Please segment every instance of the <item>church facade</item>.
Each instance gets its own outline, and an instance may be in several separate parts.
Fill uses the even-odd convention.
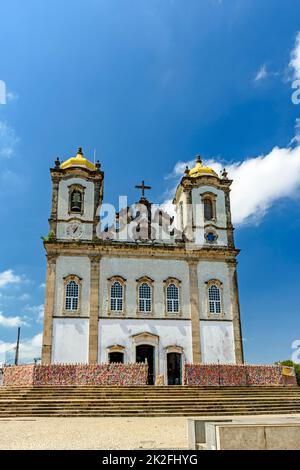
[[[159,208],[155,210],[143,193],[147,187],[141,183],[142,195],[136,207],[124,207],[113,215],[111,223],[103,223],[103,198],[104,174],[99,163],[94,164],[87,159],[79,148],[77,155],[61,163],[58,159],[50,170],[52,182],[52,207],[49,221],[50,231],[44,242],[47,260],[46,290],[42,358],[42,364],[57,363],[149,362],[149,382],[153,383],[158,375],[163,376],[165,383],[174,384],[180,383],[183,363],[243,363],[243,356],[236,267],[238,251],[234,245],[230,206],[230,181],[225,171],[219,176],[210,168],[204,166],[198,156],[193,169],[187,168],[178,185],[173,202],[175,216],[171,217]]]

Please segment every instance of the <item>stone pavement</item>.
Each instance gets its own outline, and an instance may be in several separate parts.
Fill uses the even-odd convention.
[[[55,449],[60,450],[66,449],[103,450],[150,449],[174,449],[183,450],[188,449],[187,417],[116,417],[94,418],[18,418],[0,419],[0,450],[30,449],[35,450]],[[299,422],[300,414],[287,414],[283,415],[238,416],[229,416],[225,418],[244,421],[250,421],[254,423],[273,422],[285,424]],[[220,416],[207,416],[208,420],[212,421],[220,418]],[[206,419],[202,415],[200,419]]]
[[[141,418],[121,418],[114,417],[110,418],[17,418],[0,420],[0,450],[23,449],[41,450],[48,449],[88,449],[93,450],[102,449],[106,450],[147,449],[187,449],[187,421],[185,417]]]

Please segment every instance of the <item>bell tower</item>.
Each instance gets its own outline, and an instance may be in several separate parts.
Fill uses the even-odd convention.
[[[103,186],[104,174],[101,170],[101,166],[98,160],[94,165],[83,154],[81,146],[77,152],[76,156],[72,157],[61,163],[58,158],[55,162],[55,167],[50,169],[52,184],[52,207],[49,221],[50,227],[50,233],[49,237],[53,240],[61,241],[67,241],[94,240],[96,236],[96,229],[99,219],[97,215],[97,210],[103,199]]]
[[[233,227],[231,219],[230,198],[230,186],[232,181],[227,178],[227,174],[224,169],[220,178],[214,170],[203,165],[199,154],[196,159],[195,165],[191,170],[186,166],[185,174],[177,188],[174,202],[176,210],[178,228],[183,231],[188,241],[194,242],[196,246],[219,247],[234,248]]]

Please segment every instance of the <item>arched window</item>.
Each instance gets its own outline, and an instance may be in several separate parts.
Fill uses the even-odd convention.
[[[152,288],[148,283],[144,282],[140,284],[138,292],[139,292],[139,311],[142,312],[151,312],[152,310]]]
[[[68,311],[77,311],[79,308],[79,285],[76,281],[72,280],[71,280],[66,284],[65,289],[65,310]]]
[[[110,302],[110,307],[111,311],[123,311],[123,288],[122,284],[118,281],[116,281],[112,283],[110,293],[111,291]]]
[[[216,314],[220,314],[222,313],[221,302],[221,293],[220,289],[217,285],[213,284],[209,286],[208,291],[209,312],[209,313]]]
[[[205,221],[212,220],[214,215],[213,212],[213,203],[211,199],[210,198],[206,198],[203,200],[204,206],[204,219]]]
[[[76,189],[75,189],[71,192],[70,203],[70,211],[72,212],[81,213],[82,211],[82,193],[80,190]]]
[[[179,289],[174,283],[170,283],[167,287],[166,290],[167,313],[178,313],[179,311]]]

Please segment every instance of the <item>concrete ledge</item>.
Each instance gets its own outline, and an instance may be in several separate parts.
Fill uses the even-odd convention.
[[[292,425],[290,424],[264,425],[260,424],[238,425],[230,423],[230,424],[215,425],[216,442],[215,440],[216,450],[300,450],[300,423]],[[210,446],[208,442],[206,446]],[[207,425],[212,427],[214,425]]]
[[[283,415],[278,417],[272,416],[248,416],[217,418],[219,417],[189,419],[187,424],[188,426],[188,445],[189,449],[198,450],[300,450],[300,415]]]

